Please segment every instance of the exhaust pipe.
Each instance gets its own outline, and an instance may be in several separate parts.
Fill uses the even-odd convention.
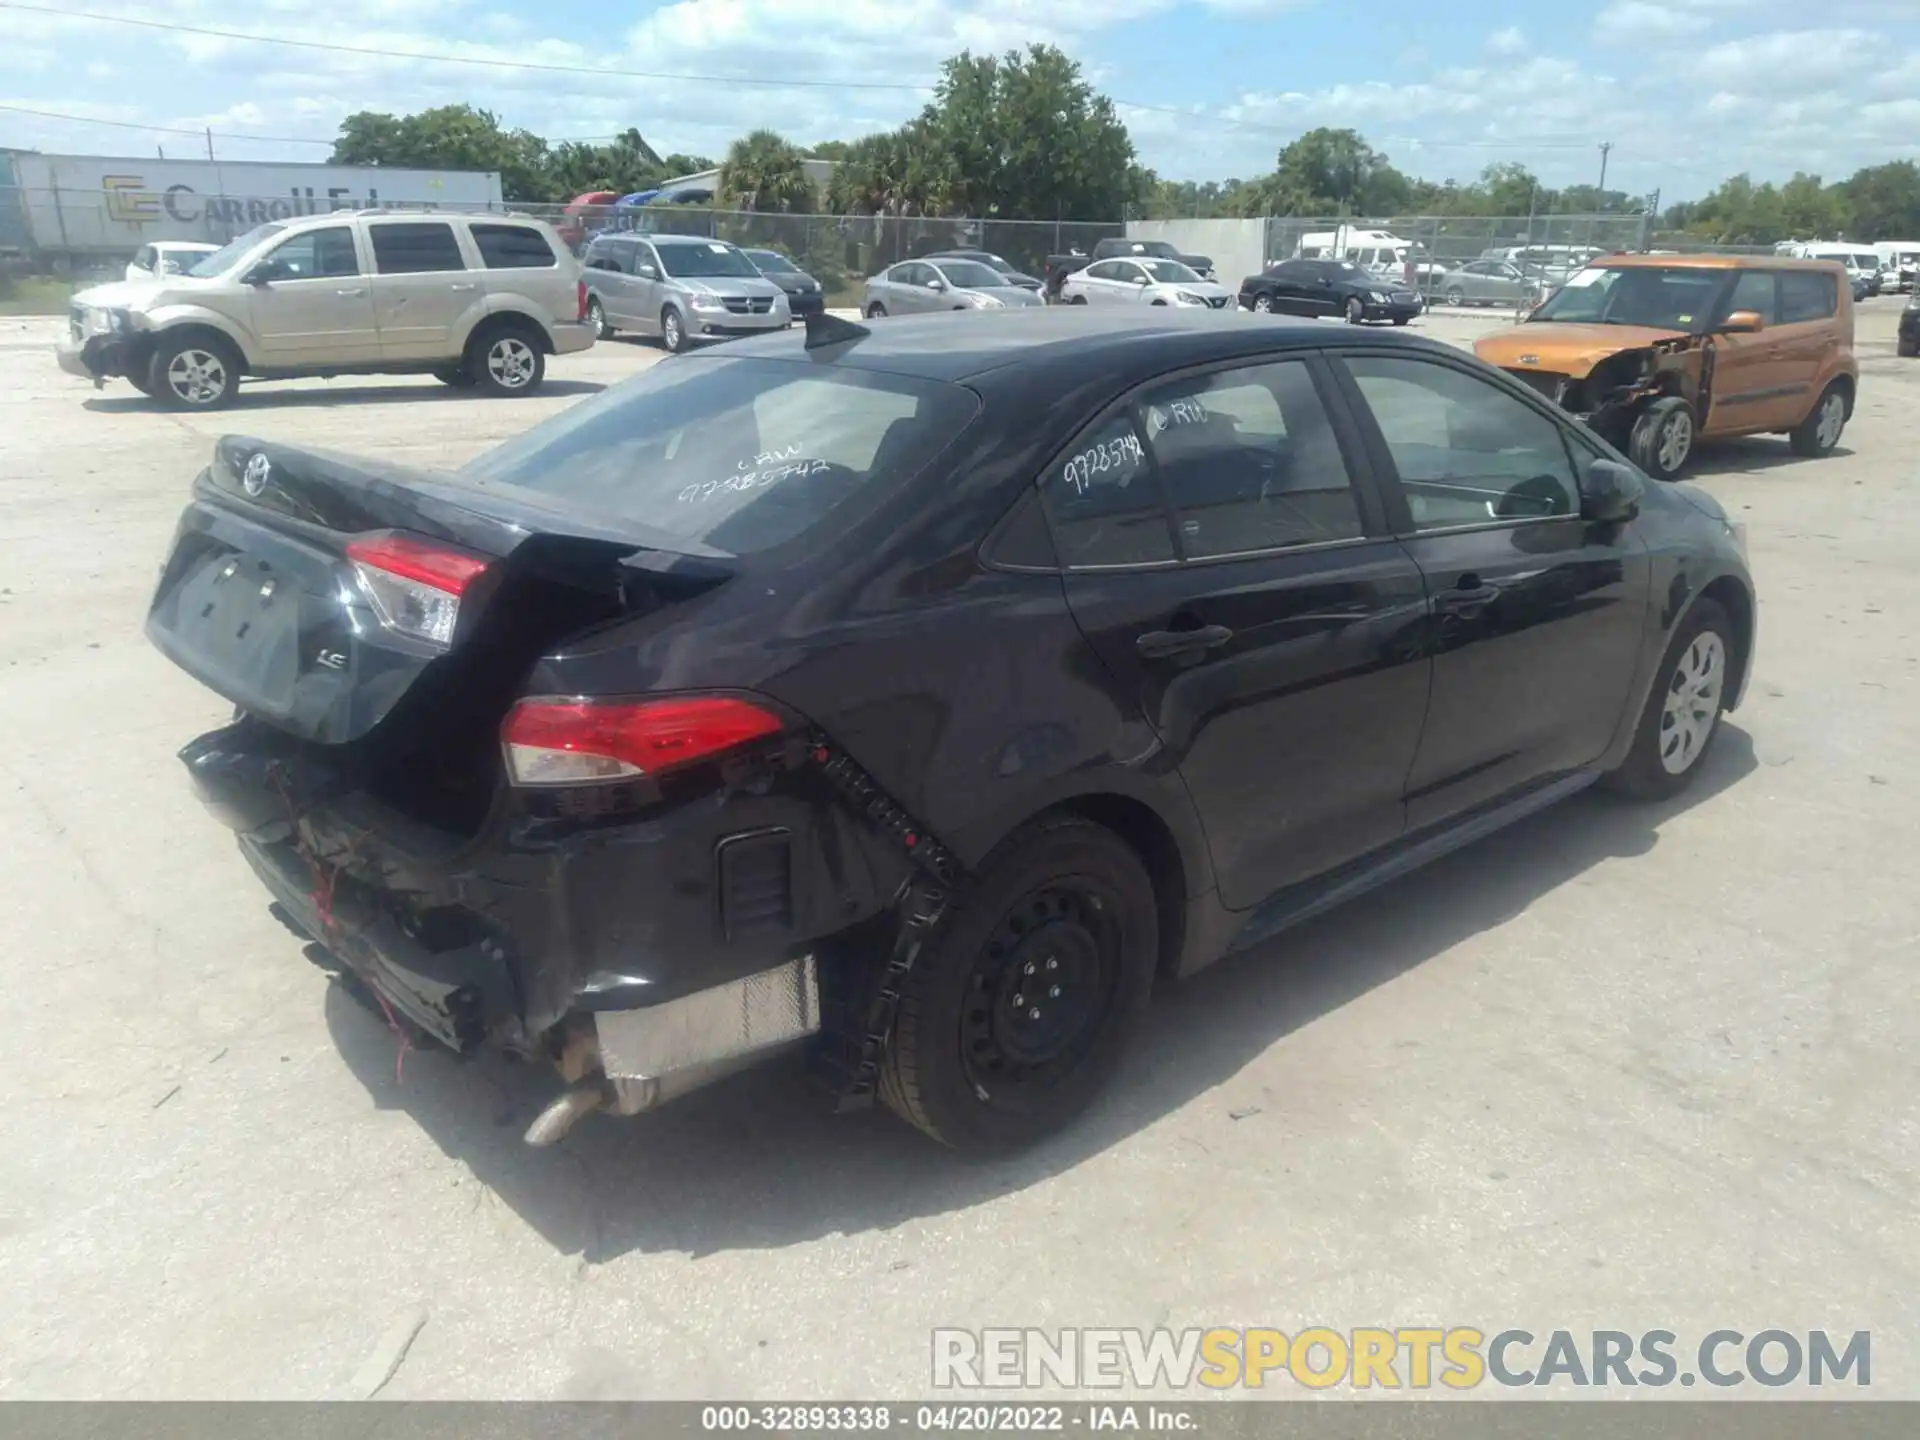
[[[602,1107],[607,1097],[601,1088],[584,1086],[565,1091],[554,1099],[534,1120],[524,1134],[524,1142],[532,1147],[543,1148],[551,1146],[566,1136],[580,1120]]]

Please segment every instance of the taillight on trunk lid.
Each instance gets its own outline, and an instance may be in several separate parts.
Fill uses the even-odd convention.
[[[658,774],[709,759],[746,743],[781,733],[786,722],[771,710],[743,697],[724,695],[677,695],[635,701],[602,701],[547,698],[521,700],[507,716],[501,732],[509,779],[519,786],[587,785]]]
[[[434,541],[390,531],[360,536],[346,545],[347,556],[381,623],[392,631],[444,647],[452,644],[463,596],[489,566],[488,558]]]

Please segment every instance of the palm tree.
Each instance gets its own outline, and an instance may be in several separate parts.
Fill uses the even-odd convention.
[[[775,132],[761,128],[732,143],[720,167],[717,187],[725,204],[744,210],[763,211],[807,212],[813,208],[814,192],[803,167],[804,153]]]

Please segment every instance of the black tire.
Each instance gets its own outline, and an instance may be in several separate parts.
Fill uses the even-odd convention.
[[[1079,818],[1059,817],[1038,822],[1009,838],[955,894],[947,914],[906,979],[880,1080],[881,1097],[899,1116],[950,1148],[975,1154],[1016,1150],[1064,1127],[1085,1109],[1108,1081],[1144,1006],[1158,963],[1158,919],[1151,880],[1138,855],[1109,830]],[[1023,987],[1043,984],[1049,993],[1027,995]],[[1048,1000],[1067,1008],[1046,1016]]]
[[[1789,433],[1790,447],[1795,454],[1809,458],[1816,458],[1830,453],[1838,443],[1848,418],[1847,396],[1843,387],[1837,382],[1829,385],[1805,419]]]
[[[1681,621],[1661,661],[1626,760],[1605,778],[1610,789],[1637,799],[1656,800],[1674,796],[1691,783],[1719,731],[1727,697],[1727,681],[1739,661],[1734,628],[1725,610],[1714,599],[1699,598]],[[1710,636],[1718,643],[1710,705],[1678,705],[1705,721],[1704,734],[1685,724],[1684,716],[1670,716],[1669,701],[1699,668],[1695,645]],[[1680,767],[1676,772],[1661,757],[1669,748],[1679,752]]]
[[[133,386],[143,395],[150,399],[157,398],[153,385],[150,371],[141,367],[136,367],[139,373],[130,374],[126,377]]]
[[[1073,305],[1086,305],[1089,303],[1087,299],[1084,295],[1075,295],[1067,302]]]
[[[664,306],[660,318],[661,338],[663,347],[671,354],[683,353],[691,347],[692,341],[687,331],[685,318],[675,305]]]
[[[436,367],[432,372],[434,378],[451,387],[459,389],[472,388],[477,382],[471,371],[463,364]]]
[[[594,326],[596,338],[602,340],[614,338],[616,330],[606,319],[604,308],[599,298],[595,296],[589,298],[587,310],[587,320]]]
[[[496,322],[483,327],[471,339],[461,368],[472,377],[472,385],[483,394],[498,397],[514,397],[534,393],[544,382],[545,357],[543,340],[525,324]]]
[[[887,312],[883,305],[877,302],[869,305],[866,313],[868,319],[886,318]]]
[[[1691,410],[1684,400],[1671,396],[1652,402],[1636,417],[1629,436],[1628,455],[1648,475],[1663,481],[1676,479],[1685,468],[1693,449],[1694,424]]]
[[[243,362],[235,347],[221,336],[192,332],[182,336],[163,336],[156,342],[149,362],[147,385],[141,388],[164,407],[177,410],[203,411],[227,408],[237,396]]]
[[[1463,307],[1466,302],[1464,292],[1456,286],[1443,292],[1443,302],[1454,307]]]
[[[1396,326],[1406,326],[1410,321],[1411,317],[1403,316],[1396,316],[1392,318],[1392,324]]]
[[[1904,358],[1920,357],[1920,336],[1908,337],[1902,336],[1897,341],[1897,355]]]
[[[1365,314],[1364,303],[1356,296],[1348,298],[1345,303],[1344,310],[1346,322],[1353,325],[1358,325],[1364,322]]]

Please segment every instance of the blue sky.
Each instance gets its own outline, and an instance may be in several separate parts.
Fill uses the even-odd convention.
[[[1278,146],[1314,125],[1354,126],[1411,174],[1468,179],[1493,160],[1521,160],[1554,185],[1598,178],[1601,141],[1611,141],[1610,186],[1686,199],[1740,169],[1771,180],[1805,168],[1838,179],[1859,166],[1920,153],[1920,0],[1611,0],[1551,7],[1508,0],[686,0],[661,4],[555,0],[534,8],[484,0],[153,0],[32,0],[64,14],[0,9],[0,105],[82,115],[116,127],[0,112],[0,145],[114,154],[196,153],[191,139],[122,126],[213,127],[223,159],[319,159],[343,114],[469,101],[553,138],[600,137],[634,124],[657,148],[718,154],[742,130],[766,124],[801,142],[850,137],[896,124],[925,100],[925,90],[750,86],[723,83],[732,76],[911,85],[930,80],[942,58],[963,48],[998,50],[1043,39],[1063,46],[1116,101],[1146,162],[1173,178],[1217,179],[1269,170]],[[74,10],[376,48],[381,56],[340,54],[98,23]],[[719,82],[560,74],[524,69],[527,61],[721,77]],[[467,56],[496,62],[487,68],[398,58],[392,51]]]

